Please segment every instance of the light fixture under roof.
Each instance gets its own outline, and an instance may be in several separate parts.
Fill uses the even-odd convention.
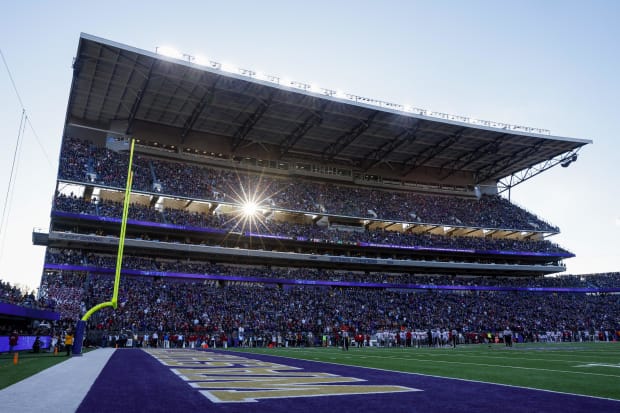
[[[160,46],[155,48],[156,53],[168,57],[186,61],[190,63],[255,79],[267,81],[284,87],[298,89],[305,92],[321,94],[327,96],[359,103],[370,106],[374,106],[404,113],[408,113],[451,121],[470,124],[497,129],[545,135],[551,134],[548,129],[537,128],[478,119],[465,116],[457,115],[417,108],[410,105],[404,105],[361,96],[327,88],[320,88],[316,85],[298,81],[294,81],[285,77],[264,74],[248,69],[242,69],[230,63],[222,63],[199,56],[180,52],[168,46]]]
[[[171,47],[167,46],[159,46],[161,47],[156,47],[156,53],[160,54],[164,56],[173,58],[177,59],[181,59],[183,58],[183,54],[177,50]]]

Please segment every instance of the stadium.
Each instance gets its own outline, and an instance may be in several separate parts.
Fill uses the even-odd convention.
[[[561,230],[546,219],[510,201],[510,189],[550,169],[569,166],[591,140],[554,136],[547,130],[440,113],[326,89],[165,50],[147,51],[82,33],[74,62],[49,229],[32,232],[33,243],[47,248],[38,297],[18,297],[8,284],[1,309],[7,335],[15,327],[42,337],[42,349],[51,351],[83,321],[83,339],[73,347],[76,363],[106,349],[106,358],[91,389],[79,402],[79,411],[190,408],[217,411],[304,411],[329,407],[344,411],[380,409],[411,411],[411,407],[461,411],[480,410],[480,398],[505,410],[550,410],[560,405],[567,411],[620,408],[618,365],[620,326],[620,274],[563,275],[565,264],[575,254],[552,241]],[[507,368],[499,360],[472,362],[476,357],[507,358],[522,375],[479,372],[480,366]],[[556,365],[540,367],[547,354],[518,361],[519,349],[552,349]],[[138,371],[147,385],[139,387],[130,378]],[[115,295],[114,305],[89,312]],[[582,384],[585,365],[592,387]],[[123,397],[101,397],[112,389]]]

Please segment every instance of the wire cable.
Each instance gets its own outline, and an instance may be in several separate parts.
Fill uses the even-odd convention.
[[[0,56],[6,69],[9,78],[13,88],[21,107],[22,111],[26,112],[25,106],[18,90],[15,82],[3,52],[0,48]],[[36,141],[43,153],[46,159],[48,164],[53,171],[55,171],[54,165],[41,142],[41,141],[32,124],[29,117],[26,117],[26,121],[31,130],[32,131]]]
[[[9,206],[10,202],[9,201],[12,197],[13,190],[16,179],[16,167],[20,145],[22,140],[26,124],[26,114],[25,110],[22,110],[19,129],[18,131],[15,149],[8,182],[7,189],[2,211],[2,215],[0,219],[0,235],[1,239],[0,246],[0,259],[4,248],[4,241],[6,237],[6,222],[7,213],[10,208]]]
[[[6,69],[12,85],[15,92],[19,101],[22,110],[25,110],[25,107],[21,98],[12,75],[7,62],[2,51],[2,49],[0,49],[0,57],[2,57],[2,60]]]

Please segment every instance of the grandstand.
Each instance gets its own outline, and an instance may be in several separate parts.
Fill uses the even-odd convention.
[[[74,63],[49,232],[33,231],[33,243],[47,247],[40,293],[48,298],[70,294],[80,285],[84,295],[62,311],[64,319],[75,319],[110,292],[118,244],[130,138],[135,139],[134,174],[123,265],[122,307],[93,318],[91,329],[187,331],[200,324],[210,334],[237,333],[239,327],[286,335],[300,330],[318,336],[328,324],[349,324],[364,332],[413,324],[420,328],[457,326],[471,330],[503,329],[507,320],[523,330],[570,328],[613,330],[615,321],[572,318],[540,321],[530,309],[554,309],[541,295],[514,295],[548,287],[542,276],[565,271],[563,261],[575,255],[548,239],[561,230],[500,194],[552,167],[569,165],[589,140],[553,136],[547,131],[420,110],[310,86],[273,77],[262,78],[250,70],[227,71],[218,62],[197,63],[190,57],[178,60],[82,33]],[[415,321],[406,306],[424,307],[439,296],[409,295],[412,291],[461,291],[446,298],[457,316],[431,311]],[[489,307],[524,298],[514,309],[523,315],[484,319],[475,307],[482,296]],[[360,303],[391,302],[385,317],[359,313],[342,306],[346,296]],[[573,280],[558,304],[574,309],[577,294],[606,287]],[[593,296],[582,302],[591,311],[608,305],[604,297]],[[472,309],[457,313],[457,306]],[[298,306],[285,312],[290,302]]]

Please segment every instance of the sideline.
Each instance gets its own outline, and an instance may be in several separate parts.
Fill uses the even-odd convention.
[[[0,405],[3,411],[20,412],[75,412],[98,376],[114,352],[114,348],[103,348],[88,352],[80,357],[72,357],[66,361],[53,366],[8,387],[0,391]]]

